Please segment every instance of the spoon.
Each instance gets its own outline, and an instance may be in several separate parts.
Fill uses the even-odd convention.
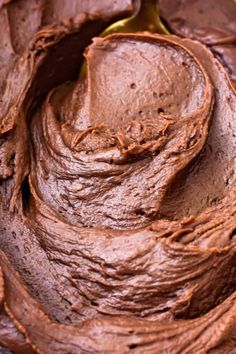
[[[169,34],[168,30],[165,27],[160,18],[159,11],[157,4],[157,0],[141,0],[140,8],[138,12],[132,16],[126,19],[121,20],[111,25],[101,33],[101,37],[114,33],[129,33],[141,31],[148,31],[154,33]]]
[[[104,30],[100,35],[100,37],[104,37],[111,34],[116,33],[132,33],[142,31],[148,31],[154,33],[169,34],[169,32],[161,21],[159,13],[159,9],[157,4],[157,0],[141,0],[140,8],[137,13],[130,17],[125,19],[120,20],[114,23]],[[84,61],[81,68],[80,75],[80,79],[84,78],[86,73],[86,61]]]

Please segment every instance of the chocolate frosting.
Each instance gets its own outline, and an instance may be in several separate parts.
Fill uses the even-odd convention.
[[[235,84],[236,85],[236,10],[236,0],[161,0],[159,2],[162,16],[170,28],[171,32],[183,37],[199,40],[210,48],[214,54],[223,64],[226,68]]]
[[[112,21],[132,13],[135,4],[130,1],[70,1],[42,1],[20,0],[1,4],[0,23],[4,39],[0,45],[1,69],[0,110],[1,114],[0,137],[0,247],[0,345],[16,353],[76,354],[81,353],[233,353],[236,349],[236,173],[236,91],[224,67],[204,45],[192,39],[146,33],[110,35],[104,38],[95,37]],[[79,76],[84,53],[87,63],[86,77]]]

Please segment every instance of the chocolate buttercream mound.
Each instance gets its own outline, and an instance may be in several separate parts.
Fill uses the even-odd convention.
[[[183,37],[199,40],[210,48],[214,54],[222,63],[227,69],[235,85],[236,85],[236,10],[236,4],[235,0],[167,0],[160,0],[159,3],[162,16],[173,33]]]
[[[129,353],[233,353],[236,349],[236,240],[235,236],[236,192],[235,160],[236,152],[236,92],[224,68],[205,46],[194,40],[145,33],[133,34],[118,34],[91,40],[113,19],[132,12],[132,1],[103,1],[73,2],[74,7],[67,8],[66,2],[35,2],[35,15],[39,20],[38,25],[32,24],[26,37],[15,29],[9,13],[22,13],[25,20],[30,22],[31,12],[22,1],[16,1],[2,7],[11,34],[0,51],[1,58],[7,58],[2,66],[0,146],[0,233],[0,264],[2,272],[0,278],[0,344],[14,353]],[[82,79],[78,79],[84,52],[87,62],[87,75]],[[11,56],[7,48],[14,43]]]

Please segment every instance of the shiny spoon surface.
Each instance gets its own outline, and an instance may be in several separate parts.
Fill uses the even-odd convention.
[[[137,13],[130,17],[129,18],[120,20],[111,25],[101,33],[101,37],[114,33],[129,33],[141,31],[148,31],[154,33],[169,34],[168,30],[165,27],[160,18],[159,10],[157,0],[141,0],[140,7]]]

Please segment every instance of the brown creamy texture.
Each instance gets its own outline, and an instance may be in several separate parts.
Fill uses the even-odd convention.
[[[3,38],[0,47],[1,67],[0,112],[1,116],[0,135],[0,267],[0,345],[15,353],[71,354],[84,353],[222,353],[233,354],[236,350],[236,151],[236,92],[224,68],[205,46],[196,41],[170,36],[151,35],[147,33],[115,35],[95,39],[85,51],[85,46],[111,22],[133,12],[132,1],[69,1],[42,1],[20,0],[1,5],[0,28]],[[87,63],[87,75],[83,80],[78,78],[84,50]]]
[[[236,0],[160,0],[159,2],[162,16],[172,32],[180,36],[198,40],[207,45],[226,68],[235,84],[236,85]]]

